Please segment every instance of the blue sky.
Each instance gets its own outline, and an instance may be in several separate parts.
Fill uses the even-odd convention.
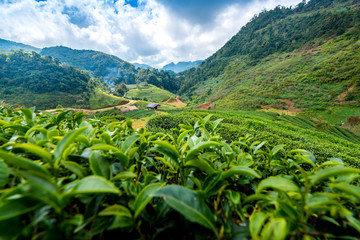
[[[278,5],[289,6],[298,4],[301,0],[101,0],[0,0],[0,38],[24,43],[39,47],[62,45],[78,49],[94,49],[118,56],[126,61],[144,63],[157,67],[161,67],[169,62],[192,61],[207,58],[219,49],[255,15],[265,9],[269,10]]]

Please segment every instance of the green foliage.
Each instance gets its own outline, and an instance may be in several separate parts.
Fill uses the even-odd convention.
[[[176,96],[172,93],[163,89],[162,89],[150,84],[138,84],[140,85],[136,85],[136,88],[132,88],[130,84],[130,90],[126,92],[126,93],[125,97],[128,98],[136,100],[144,100],[146,101],[159,103],[164,101],[172,97]]]
[[[89,101],[90,109],[97,109],[112,106],[123,104],[127,103],[128,101],[126,98],[120,97],[115,96],[101,90],[102,89],[96,88],[91,96],[90,95]]]
[[[360,67],[358,63],[360,58],[359,39],[360,33],[359,2],[352,0],[320,1],[314,0],[304,4],[300,4],[295,8],[287,8],[277,7],[270,11],[265,11],[256,16],[217,52],[202,63],[198,68],[189,70],[181,74],[182,83],[179,93],[188,97],[195,104],[200,104],[206,102],[215,102],[217,109],[229,110],[261,108],[265,106],[287,110],[293,108],[313,110],[323,110],[331,106],[345,105],[359,106],[359,86]],[[345,99],[339,99],[339,95],[348,90],[353,85],[353,89],[346,94]],[[290,100],[294,105],[285,103]]]
[[[63,62],[84,70],[90,71],[95,77],[102,78],[105,83],[111,83],[115,81],[114,83],[118,83],[123,82],[127,84],[135,83],[135,68],[133,65],[114,56],[103,53],[98,51],[88,50],[76,50],[61,46],[56,47],[42,48],[41,55],[47,56],[51,56],[58,59]]]
[[[217,129],[217,133],[227,140],[232,142],[244,138],[255,141],[267,141],[273,146],[284,144],[290,148],[300,148],[305,149],[313,153],[318,157],[320,162],[322,162],[329,158],[335,157],[343,159],[346,163],[356,167],[360,166],[358,156],[360,156],[359,146],[360,138],[347,130],[336,126],[327,128],[325,132],[317,129],[314,122],[303,118],[278,115],[261,112],[223,111],[198,111],[191,110],[176,114],[155,116],[147,122],[147,130],[159,132],[157,131],[168,132],[175,128],[179,128],[179,124],[187,124],[187,122],[194,124],[196,121],[195,115],[205,116],[210,113],[214,114],[211,119],[221,118],[222,120]]]
[[[12,51],[13,50],[19,50],[21,49],[25,51],[31,52],[33,51],[38,53],[40,50],[39,48],[33,47],[34,46],[24,44],[11,41],[6,40],[4,39],[0,39],[0,50]]]
[[[28,53],[19,50],[4,54],[0,54],[0,93],[2,100],[10,104],[15,104],[25,106],[36,106],[41,109],[48,108],[55,108],[59,103],[65,107],[71,106],[74,107],[87,107],[89,103],[88,95],[92,92],[94,83],[90,81],[90,76],[86,72],[80,71],[68,65],[63,65],[57,60],[50,57],[42,57],[38,54],[34,52]]]
[[[92,50],[76,50],[61,46],[55,47],[45,48],[41,50],[41,54],[59,59],[63,62],[84,70],[91,72],[94,77],[102,78],[103,82],[109,85],[116,85],[121,83],[128,84],[132,84],[146,82],[171,91],[177,91],[179,87],[178,81],[173,74],[163,70],[159,71],[156,69],[146,69],[140,68],[136,69],[134,65],[122,60],[115,56]]]
[[[212,120],[210,115],[203,118],[194,116],[187,122],[172,130],[170,134],[148,132],[144,129],[134,130],[130,121],[107,123],[97,119],[83,119],[84,114],[60,111],[57,116],[47,112],[35,113],[33,109],[12,110],[0,105],[0,184],[2,188],[0,195],[0,238],[5,239],[104,239],[116,236],[128,239],[164,239],[172,236],[190,239],[232,239],[238,237],[246,239],[294,239],[355,238],[359,235],[360,206],[359,201],[360,188],[359,184],[360,170],[355,168],[345,167],[340,159],[330,159],[322,164],[309,152],[301,149],[289,150],[282,145],[274,146],[244,138],[226,142],[217,132],[221,130],[221,119]],[[161,119],[166,120],[170,116],[162,115]],[[178,121],[186,117],[178,115]],[[170,121],[164,125],[171,127]]]
[[[125,84],[123,83],[119,84],[118,83],[115,87],[115,89],[114,94],[121,97],[125,95],[125,94],[128,90]]]

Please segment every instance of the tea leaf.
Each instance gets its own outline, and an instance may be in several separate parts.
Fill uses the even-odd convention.
[[[154,184],[150,184],[143,188],[136,198],[133,206],[134,216],[136,219],[142,211],[150,201],[152,198],[154,193],[158,190],[162,188],[164,184],[160,183],[152,183]]]
[[[38,201],[35,201],[30,198],[26,197],[22,197],[24,198],[15,199],[7,201],[2,201],[1,205],[0,206],[0,221],[3,220],[12,218],[26,213],[32,211],[41,206]]]
[[[8,168],[6,164],[3,160],[0,160],[0,189],[1,189],[7,184],[8,180],[9,172]]]
[[[58,144],[54,154],[55,162],[55,166],[59,166],[58,165],[61,159],[62,155],[65,150],[76,138],[79,135],[84,131],[88,128],[87,127],[83,127],[70,132],[63,137]]]
[[[89,160],[91,170],[92,170],[95,175],[98,175],[106,178],[109,179],[110,175],[110,165],[108,161],[102,157],[102,153],[96,150],[92,152],[92,153]]]
[[[215,220],[213,215],[210,209],[199,195],[195,192],[191,190],[181,186],[174,185],[170,185],[164,187],[152,194],[155,197],[162,197],[167,204],[174,209],[184,216],[188,220],[199,224],[213,231],[217,236],[217,231],[215,225]]]
[[[228,170],[223,172],[222,175],[222,179],[227,179],[225,178],[231,177],[237,175],[242,175],[251,176],[257,178],[261,178],[261,175],[257,172],[252,169],[246,167],[240,166],[236,166],[238,167],[233,167]]]
[[[299,187],[292,181],[288,179],[284,178],[280,176],[271,176],[266,179],[261,181],[256,190],[257,193],[269,188],[279,191],[290,192],[299,192]]]
[[[187,161],[191,158],[198,154],[199,153],[203,150],[209,148],[213,146],[221,146],[222,144],[218,142],[210,141],[205,141],[207,142],[202,142],[194,146],[187,154],[185,158],[185,161]]]
[[[72,195],[79,194],[87,194],[106,193],[110,193],[119,194],[120,192],[118,188],[110,182],[105,179],[105,178],[98,176],[89,176],[80,180],[72,182],[66,187],[66,194]]]
[[[346,167],[338,166],[340,167],[334,167],[325,169],[318,171],[313,177],[312,175],[311,184],[314,185],[323,180],[327,179],[331,177],[334,177],[342,175],[355,174],[360,174],[360,169],[358,169]]]
[[[22,169],[31,170],[36,172],[40,172],[45,174],[49,174],[47,171],[38,164],[31,160],[24,158],[18,156],[12,153],[9,153],[2,150],[0,150],[0,158],[2,158],[8,165],[9,166],[13,166]]]
[[[171,158],[175,163],[179,164],[179,153],[175,147],[174,147],[170,144],[166,142],[160,141],[155,141],[156,146],[152,148],[151,147],[151,151],[155,151],[163,154]]]

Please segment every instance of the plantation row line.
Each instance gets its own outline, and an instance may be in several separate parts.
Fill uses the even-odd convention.
[[[254,116],[237,111],[232,112],[228,111],[210,111],[213,115],[211,119],[222,118],[223,120],[219,128],[218,132],[222,137],[228,141],[235,141],[244,136],[248,136],[253,138],[253,140],[267,141],[270,145],[275,146],[279,144],[285,144],[289,149],[294,148],[300,148],[308,150],[318,157],[320,162],[333,157],[340,158],[350,165],[356,167],[360,166],[359,160],[360,156],[360,145],[349,141],[345,138],[341,138],[321,131],[302,128],[296,126],[285,122],[269,120],[275,119],[274,114],[260,113]],[[189,110],[177,114],[157,116],[153,118],[148,122],[147,126],[150,131],[168,131],[178,126],[178,124],[183,124],[187,122],[194,123],[196,119],[193,114],[205,117],[209,112],[205,111],[193,111]]]

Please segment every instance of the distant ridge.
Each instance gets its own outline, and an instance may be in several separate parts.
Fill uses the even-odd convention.
[[[131,63],[137,68],[152,69],[153,69],[153,67],[149,65],[145,64],[135,63]]]
[[[15,50],[19,50],[21,49],[25,51],[31,52],[33,51],[38,53],[42,50],[40,48],[32,47],[34,46],[24,44],[22,43],[18,43],[16,42],[3,39],[0,38],[0,50],[4,50],[8,51]]]
[[[53,47],[48,47],[41,50],[40,54],[44,56],[51,56],[58,59],[63,62],[81,69],[86,70],[91,72],[94,77],[102,78],[104,82],[110,85],[119,84],[117,83],[123,82],[127,84],[134,84],[136,71],[135,66],[115,56],[107,54],[102,52],[91,50],[78,50],[62,46],[57,46]]]
[[[197,61],[179,62],[176,64],[172,62],[169,64],[166,65],[161,69],[165,70],[169,71],[169,70],[174,72],[177,73],[187,70],[193,67],[199,66],[203,61],[204,60],[197,60]]]

